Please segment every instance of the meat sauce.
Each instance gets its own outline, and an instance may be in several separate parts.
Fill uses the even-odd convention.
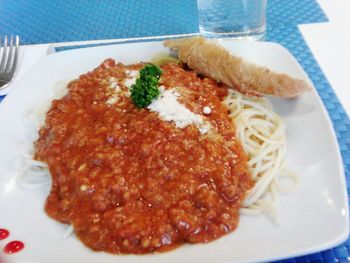
[[[159,83],[167,88],[177,87],[181,96],[178,100],[193,112],[202,116],[210,125],[210,131],[206,134],[201,134],[193,124],[182,129],[176,128],[175,123],[162,120],[155,112],[135,107],[130,98],[130,93],[124,81],[129,78],[128,72],[141,69],[145,64],[124,65],[109,58],[97,68],[73,81],[68,86],[68,94],[61,99],[53,101],[35,145],[35,159],[47,162],[52,178],[52,187],[44,208],[49,216],[63,223],[72,224],[76,235],[85,245],[96,251],[104,251],[112,253],[134,253],[139,254],[170,250],[184,243],[200,243],[212,241],[236,229],[239,219],[239,211],[247,191],[254,185],[247,167],[247,158],[240,145],[235,139],[235,129],[227,113],[227,108],[222,104],[222,100],[227,94],[225,87],[221,87],[211,79],[198,77],[196,73],[186,70],[175,64],[169,64],[162,67],[163,72]],[[106,103],[110,96],[119,96],[112,104]],[[210,107],[212,111],[208,115],[203,114],[203,107]],[[118,83],[111,87],[111,80]]]

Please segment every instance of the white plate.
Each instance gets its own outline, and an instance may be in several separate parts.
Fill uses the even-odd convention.
[[[208,244],[186,245],[166,253],[138,256],[131,255],[123,256],[94,252],[85,247],[74,236],[66,240],[61,239],[66,226],[50,219],[43,211],[43,205],[49,190],[36,189],[32,190],[22,189],[15,184],[14,176],[20,167],[16,161],[20,153],[20,142],[28,139],[25,122],[26,114],[30,109],[52,98],[54,88],[59,81],[77,78],[79,74],[84,73],[98,66],[103,59],[111,57],[124,63],[134,63],[141,60],[147,61],[157,52],[167,52],[160,42],[149,42],[80,49],[53,54],[42,59],[17,85],[11,94],[6,97],[0,107],[0,227],[11,230],[11,237],[0,242],[0,250],[9,240],[18,239],[24,241],[26,247],[20,253],[4,256],[7,262],[45,263],[64,262],[168,262],[230,262],[266,261],[301,255],[329,248],[343,242],[348,237],[348,211],[344,172],[338,146],[330,120],[316,91],[311,92],[293,100],[272,99],[274,109],[285,119],[288,136],[288,166],[300,176],[300,187],[295,193],[281,196],[278,205],[278,224],[274,224],[267,218],[263,216],[254,217],[242,216],[238,229],[234,232]],[[224,46],[252,61],[309,81],[308,77],[296,61],[287,50],[276,44],[270,43],[236,43],[222,40]]]

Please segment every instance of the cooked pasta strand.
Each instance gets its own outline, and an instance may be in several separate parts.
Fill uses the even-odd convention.
[[[285,158],[286,152],[286,144],[285,125],[282,119],[273,111],[272,106],[266,98],[251,98],[244,96],[237,92],[229,90],[229,94],[225,102],[230,111],[230,115],[236,126],[236,135],[248,157],[248,165],[255,183],[255,185],[249,192],[244,203],[244,208],[241,209],[241,213],[245,214],[254,215],[264,213],[268,213],[272,218],[276,218],[275,203],[278,197],[278,192],[289,192],[294,190],[298,183],[298,177],[294,174],[286,172]],[[282,186],[280,180],[285,177],[289,178],[294,183],[294,187],[287,186]]]

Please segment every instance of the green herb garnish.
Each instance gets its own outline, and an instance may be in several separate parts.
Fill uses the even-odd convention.
[[[140,70],[140,74],[136,81],[136,83],[131,86],[131,97],[133,102],[136,107],[142,108],[146,107],[151,104],[152,100],[156,98],[161,94],[158,88],[158,83],[160,76],[163,72],[158,67],[152,64],[148,64]]]

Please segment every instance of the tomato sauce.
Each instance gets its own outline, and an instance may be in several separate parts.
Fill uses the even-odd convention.
[[[131,101],[129,92],[123,81],[128,78],[127,71],[140,69],[144,64],[124,65],[109,58],[97,68],[73,81],[68,86],[69,93],[61,99],[53,101],[35,145],[35,159],[47,162],[52,178],[52,187],[45,206],[47,214],[60,222],[72,224],[76,235],[84,244],[94,250],[115,253],[134,253],[139,254],[170,250],[184,243],[200,243],[212,241],[234,230],[237,226],[239,219],[239,211],[247,191],[254,185],[247,167],[247,159],[240,145],[235,139],[235,129],[227,113],[227,109],[222,103],[222,99],[228,92],[211,79],[204,78],[175,64],[163,66],[160,84],[168,88],[177,87],[180,94],[179,101],[192,111],[210,123],[210,132],[202,135],[193,124],[182,129],[176,128],[174,123],[162,120],[157,114],[146,109],[136,108]],[[120,88],[117,101],[113,104],[105,103],[116,91],[110,85],[110,77],[117,81]],[[206,105],[212,109],[211,114],[203,115],[203,109]]]

